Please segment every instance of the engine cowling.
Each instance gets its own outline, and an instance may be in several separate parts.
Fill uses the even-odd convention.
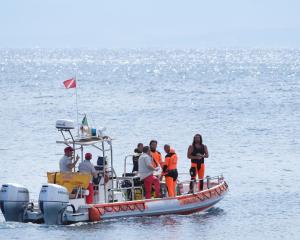
[[[23,222],[24,220],[24,212],[25,212],[29,202],[29,193],[28,189],[21,185],[17,184],[3,184],[0,191],[0,204],[1,210],[4,216],[6,221],[12,221]]]
[[[42,186],[39,196],[39,206],[43,214],[44,222],[49,225],[52,225],[63,224],[63,214],[66,209],[69,202],[69,194],[66,188],[62,186],[54,184],[46,184]]]

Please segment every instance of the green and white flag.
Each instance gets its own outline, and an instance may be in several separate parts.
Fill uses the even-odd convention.
[[[86,115],[85,115],[83,119],[82,120],[82,125],[84,126],[88,126],[88,123]]]

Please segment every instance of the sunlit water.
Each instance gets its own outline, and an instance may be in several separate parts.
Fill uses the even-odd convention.
[[[30,197],[36,200],[41,186],[46,180],[46,172],[56,170],[64,147],[55,143],[60,137],[54,126],[56,120],[60,118],[76,119],[75,95],[73,89],[65,90],[62,81],[76,74],[78,81],[78,103],[80,118],[87,112],[89,122],[96,126],[107,126],[107,133],[115,138],[114,147],[115,166],[118,173],[122,172],[124,155],[131,153],[138,142],[148,143],[152,139],[158,139],[160,151],[165,143],[171,144],[179,154],[179,171],[188,174],[189,164],[185,153],[195,133],[201,132],[210,152],[210,157],[206,162],[206,174],[211,176],[223,173],[231,189],[227,197],[207,213],[182,216],[170,216],[123,219],[94,224],[77,224],[69,226],[52,226],[5,222],[0,214],[0,239],[170,239],[300,239],[300,233],[300,56],[300,50],[171,50],[167,51],[129,50],[13,50],[1,49],[0,54],[0,130],[1,134],[0,145],[1,160],[0,183],[15,182],[21,183],[30,189]]]

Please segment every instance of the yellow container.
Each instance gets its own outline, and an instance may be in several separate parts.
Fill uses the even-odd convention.
[[[83,187],[81,188],[87,189],[88,186],[91,179],[91,175],[77,172],[72,172],[68,173],[64,172],[47,172],[48,183],[52,183],[60,185],[66,187],[69,193],[71,193],[74,188]]]
[[[135,199],[133,200],[142,200],[143,199],[142,190],[140,189],[135,189],[134,191],[135,195]]]

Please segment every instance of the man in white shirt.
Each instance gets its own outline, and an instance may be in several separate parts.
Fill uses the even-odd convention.
[[[77,154],[76,159],[72,164],[73,153],[74,149],[71,147],[69,146],[65,148],[64,151],[65,154],[64,155],[60,160],[59,164],[60,170],[60,172],[72,172],[72,169],[75,168],[76,165],[79,159],[80,159],[78,155]]]
[[[151,193],[152,185],[154,185],[155,192],[155,196],[156,198],[160,198],[161,194],[160,193],[160,183],[158,178],[154,176],[153,177],[153,172],[159,170],[160,168],[161,167],[156,167],[156,169],[153,165],[153,161],[151,156],[150,149],[147,145],[143,147],[143,152],[139,158],[138,163],[138,170],[140,178],[140,179],[144,181],[145,191],[145,195],[146,199],[150,199],[151,197]]]
[[[85,160],[79,164],[78,168],[79,172],[86,173],[88,173],[95,177],[97,177],[97,171],[96,171],[94,166],[90,161],[92,158],[92,154],[90,153],[86,153],[85,156]]]
[[[85,156],[85,160],[79,164],[78,168],[79,172],[83,173],[87,173],[95,177],[97,177],[98,172],[95,170],[94,166],[90,161],[92,158],[92,154],[90,153],[86,153]],[[90,195],[86,196],[86,203],[88,204],[92,204],[94,199],[94,187],[92,181],[91,181],[88,186],[89,194]]]

